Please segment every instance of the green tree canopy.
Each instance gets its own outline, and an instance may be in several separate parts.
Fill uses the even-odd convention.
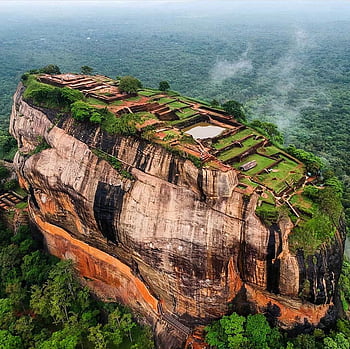
[[[81,67],[81,73],[85,75],[91,75],[94,69],[92,67],[85,65]]]
[[[19,349],[23,348],[23,344],[21,338],[17,336],[12,335],[8,330],[0,330],[0,348],[3,349]]]
[[[84,121],[89,120],[92,122],[97,123],[101,123],[104,119],[105,118],[108,111],[104,109],[98,109],[81,100],[78,100],[71,105],[71,109],[72,117],[77,120],[80,121]]]
[[[25,97],[30,99],[36,104],[47,107],[52,108],[60,108],[69,109],[71,104],[84,98],[82,92],[65,87],[61,88],[51,86],[35,82],[33,84],[33,88],[27,88],[24,95]]]
[[[313,154],[304,150],[296,148],[294,145],[291,145],[286,148],[287,152],[296,158],[304,162],[309,172],[316,175],[319,174],[319,173],[323,166],[323,164],[320,158],[319,158]]]
[[[210,105],[214,107],[217,107],[221,104],[215,99],[213,99],[210,103]]]
[[[247,317],[246,330],[246,334],[253,346],[253,348],[260,349],[269,349],[268,343],[268,339],[271,332],[271,328],[268,323],[264,315],[262,314],[256,314],[254,315],[250,315]]]
[[[170,86],[168,82],[169,81],[163,81],[159,82],[159,90],[162,91],[166,91],[171,88],[170,87]]]
[[[8,178],[10,174],[10,172],[5,166],[1,165],[0,166],[0,180]]]
[[[251,122],[251,126],[264,134],[273,141],[277,142],[278,143],[283,144],[284,138],[283,140],[283,136],[279,131],[277,125],[267,122],[263,122],[259,120],[255,120]]]
[[[122,92],[132,93],[136,93],[138,90],[138,89],[142,88],[142,84],[137,78],[130,76],[125,76],[120,79],[119,90]]]
[[[244,335],[245,330],[244,326],[246,319],[242,316],[240,316],[236,313],[232,313],[231,315],[222,317],[220,320],[214,322],[206,328],[207,333],[206,340],[208,344],[214,346],[219,349],[231,349],[242,348],[248,343],[248,339]]]
[[[39,72],[42,73],[54,75],[55,74],[61,74],[60,69],[57,65],[51,64],[48,65],[40,69]]]
[[[223,109],[229,114],[233,116],[235,118],[239,120],[244,121],[246,120],[246,118],[242,104],[238,102],[233,100],[230,100],[222,104]]]

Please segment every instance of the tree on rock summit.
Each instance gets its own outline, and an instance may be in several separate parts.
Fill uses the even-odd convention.
[[[122,92],[132,93],[136,93],[138,89],[142,88],[142,84],[141,83],[137,78],[130,76],[125,76],[120,79],[119,90]]]
[[[92,67],[85,65],[81,67],[81,73],[85,75],[91,75],[94,69]]]
[[[164,91],[164,92],[170,89],[170,85],[169,85],[168,81],[163,81],[159,82],[159,89],[160,91]]]

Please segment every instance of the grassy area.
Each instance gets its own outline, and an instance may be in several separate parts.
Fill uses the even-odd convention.
[[[179,133],[178,133],[173,130],[166,130],[168,131],[164,131],[164,132],[166,135],[163,140],[166,141],[171,141],[177,139],[179,139]]]
[[[158,94],[158,92],[150,90],[146,89],[148,90],[145,89],[145,90],[138,91],[138,94],[142,96],[149,97],[150,97],[154,96]]]
[[[124,103],[123,100],[118,100],[114,101],[108,104],[114,106],[119,106],[123,104]]]
[[[269,188],[273,190],[277,193],[279,193],[287,187],[286,181],[290,186],[294,183],[299,181],[304,175],[304,169],[299,167],[297,163],[285,157],[282,157],[284,160],[274,167],[270,173],[266,174],[262,174],[258,176],[259,181]]]
[[[152,119],[158,120],[155,115],[149,112],[143,111],[142,112],[132,113],[135,115],[141,118],[141,120]]]
[[[210,107],[211,106],[210,103],[204,101],[199,99],[187,97],[182,97],[179,99],[185,102],[191,103],[195,102],[194,103],[202,104],[202,105]]]
[[[261,198],[262,201],[269,204],[274,205],[275,205],[275,199],[273,195],[267,190],[265,190],[262,195]]]
[[[290,203],[296,208],[303,213],[307,214],[307,215],[311,216],[316,213],[317,209],[317,204],[312,201],[312,200],[301,193],[300,192],[295,194],[294,194],[290,200]]]
[[[179,96],[180,95],[179,92],[170,90],[166,91],[166,94],[169,96]]]
[[[160,104],[165,104],[175,102],[176,100],[172,98],[167,97],[164,97],[160,98],[157,102]]]
[[[170,109],[176,109],[183,108],[187,107],[187,104],[181,103],[183,102],[176,101],[175,102],[169,103],[168,106]]]
[[[273,146],[269,146],[267,147],[266,147],[259,149],[259,152],[263,153],[265,155],[270,156],[276,154],[280,152],[280,149],[276,148],[278,147]]]
[[[177,120],[169,122],[170,125],[175,126],[184,122],[184,120],[182,119],[178,120]],[[194,115],[186,119],[186,122],[191,120],[195,120],[197,117],[197,115]],[[181,127],[181,126],[182,125],[178,126]]]
[[[227,146],[235,141],[238,141],[247,136],[251,134],[255,135],[259,135],[256,132],[251,129],[247,128],[235,134],[229,136],[225,138],[221,139],[216,143],[213,144],[213,147],[218,150],[223,148]]]
[[[15,207],[19,209],[23,209],[28,207],[28,203],[26,202],[21,202],[15,205]]]
[[[126,101],[138,101],[143,97],[139,96],[133,96],[135,97],[131,97],[127,99],[124,100]]]
[[[107,103],[98,99],[92,97],[88,97],[86,100],[86,102],[92,105],[100,105],[107,106]]]
[[[180,111],[176,112],[176,115],[181,119],[185,119],[198,113],[194,110],[190,108],[184,108],[186,109],[182,109],[182,111]]]
[[[250,186],[254,188],[258,187],[260,185],[256,183],[252,181],[251,180],[251,179],[247,177],[243,177],[239,179],[239,182]]]
[[[254,161],[254,159],[257,163],[257,165],[253,168],[244,172],[248,175],[253,176],[265,168],[273,164],[275,160],[270,159],[266,157],[262,156],[258,154],[253,154],[243,160],[245,161],[243,161],[233,165],[236,169],[239,169],[239,167],[246,163],[250,161]]]
[[[218,158],[223,161],[229,160],[230,159],[243,153],[249,149],[251,147],[262,141],[260,139],[255,141],[254,137],[251,137],[247,139],[242,143],[243,147],[235,147],[231,149],[225,151],[219,154]]]

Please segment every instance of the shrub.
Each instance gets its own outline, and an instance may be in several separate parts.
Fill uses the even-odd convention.
[[[75,102],[83,99],[84,97],[83,93],[78,90],[74,90],[70,88],[65,87],[59,89],[60,91],[59,97],[60,101],[60,105],[63,105],[67,107],[71,105],[71,104]]]
[[[334,226],[329,218],[325,215],[319,212],[310,219],[300,224],[293,229],[292,233],[288,237],[290,249],[295,252],[298,249],[302,249],[306,255],[311,255],[322,243],[327,241],[333,237],[335,230]]]
[[[202,161],[198,158],[195,156],[191,154],[188,154],[188,159],[198,168],[202,168]]]
[[[273,205],[265,203],[262,203],[262,205],[256,208],[255,212],[256,214],[263,222],[265,225],[270,226],[275,223],[277,223],[279,215],[278,209]]]
[[[142,88],[142,84],[141,83],[137,78],[130,76],[125,76],[120,79],[119,90],[122,92],[133,93],[137,92],[138,89]]]
[[[140,116],[132,113],[128,114],[124,114],[118,118],[113,113],[107,112],[103,121],[102,122],[102,128],[107,132],[111,134],[131,135],[135,135],[138,131],[135,125],[141,121]]]
[[[303,194],[307,197],[313,200],[316,200],[319,195],[319,189],[317,187],[311,186],[306,186],[304,189]]]
[[[68,110],[71,104],[75,102],[84,98],[83,94],[80,91],[71,89],[66,87],[62,88],[55,87],[38,82],[34,76],[29,76],[24,82],[27,88],[24,94],[24,99],[31,99],[34,104],[45,107],[52,108],[60,108]]]
[[[8,176],[9,178],[10,172],[5,166],[1,165],[0,166],[0,180],[2,179],[6,179]]]
[[[71,105],[71,109],[72,117],[77,120],[80,121],[84,121],[90,118],[91,117],[94,110],[94,108],[88,104],[82,101],[76,101]]]
[[[72,117],[77,120],[80,121],[84,121],[88,120],[94,123],[102,123],[108,111],[103,109],[98,109],[81,100],[79,100],[73,103],[72,102],[71,109]]]
[[[118,159],[113,156],[108,154],[101,150],[97,149],[93,149],[92,152],[101,159],[102,159],[108,162],[113,168],[117,170],[119,174],[120,174],[125,178],[132,180],[134,179],[134,178],[131,173],[123,169],[123,165],[122,164]]]
[[[40,69],[39,70],[40,73],[52,74],[61,74],[60,69],[57,65],[51,64],[48,65]]]
[[[51,147],[46,141],[43,137],[39,136],[38,139],[39,144],[37,145],[35,149],[28,154],[30,156],[39,153],[44,150],[47,149],[51,148]]]
[[[4,184],[4,189],[7,190],[11,190],[15,189],[17,185],[17,181],[14,179],[12,179],[8,181]]]
[[[320,158],[319,158],[313,154],[304,150],[296,148],[294,145],[291,145],[286,148],[287,152],[296,158],[305,163],[307,171],[314,175],[318,175],[323,166],[323,164]]]
[[[167,81],[162,81],[160,82],[159,83],[159,90],[162,91],[166,91],[170,89],[170,85],[169,84]]]

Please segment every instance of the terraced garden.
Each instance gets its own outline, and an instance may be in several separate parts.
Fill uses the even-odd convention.
[[[296,208],[303,214],[305,214],[311,217],[317,210],[317,205],[309,198],[305,196],[301,190],[300,190],[293,195],[290,200],[290,203]]]
[[[167,97],[163,97],[161,98],[157,100],[156,99],[157,103],[162,104],[166,104],[174,102],[176,102],[176,99]]]
[[[246,136],[251,135],[258,135],[258,133],[249,128],[246,128],[238,132],[227,137],[221,139],[215,143],[213,145],[214,148],[218,150],[222,149],[227,146],[231,144],[235,141],[238,141],[245,138]]]
[[[160,91],[151,90],[147,89],[142,90],[138,91],[138,93],[139,95],[147,97],[151,97],[156,95],[160,93]]]
[[[295,185],[304,178],[304,166],[299,163],[278,148],[269,144],[267,139],[258,132],[237,122],[234,117],[229,115],[219,108],[213,108],[206,103],[192,98],[184,97],[173,91],[163,92],[152,89],[142,88],[137,93],[129,94],[121,93],[118,88],[118,81],[107,82],[100,77],[71,75],[43,76],[35,84],[55,84],[53,86],[68,87],[82,91],[84,96],[84,102],[100,111],[105,110],[110,114],[107,119],[113,124],[115,118],[123,118],[123,122],[133,123],[138,132],[151,132],[146,136],[154,142],[171,148],[189,158],[195,158],[196,165],[214,169],[226,171],[231,167],[241,172],[240,181],[242,188],[248,188],[251,192],[258,188],[262,191],[261,200],[269,204],[274,204],[274,195],[278,196],[287,189],[294,190]],[[196,141],[189,135],[186,130],[197,128],[201,131],[200,126],[204,129],[205,124],[213,128],[222,128],[223,132],[213,136],[200,135]],[[291,202],[296,205],[301,204],[300,209],[308,209],[302,196],[295,196]],[[116,129],[112,124],[108,129]],[[252,165],[245,168],[248,163]]]
[[[267,187],[274,191],[277,194],[299,182],[304,176],[304,172],[305,170],[303,166],[298,164],[292,160],[282,155],[281,154],[282,161],[272,168],[269,173],[264,173],[258,176],[257,177],[258,181],[262,183]]]
[[[252,161],[256,161],[257,165],[253,168],[247,171],[244,173],[250,176],[254,176],[265,169],[272,165],[276,160],[263,156],[260,155],[255,153],[255,154],[250,155],[243,160],[243,161],[233,164],[232,166],[238,170],[243,165],[248,162]]]
[[[188,107],[188,104],[183,103],[178,101],[173,101],[175,102],[169,103],[168,102],[167,106],[172,109],[178,109]]]
[[[260,143],[262,139],[257,139],[253,136],[252,136],[239,143],[243,146],[238,145],[221,153],[218,155],[218,159],[225,162],[233,158],[242,154],[252,147]]]
[[[181,111],[177,111],[176,114],[181,120],[188,118],[198,113],[198,112],[192,109],[193,108],[188,108],[186,104],[186,108],[182,109]]]

